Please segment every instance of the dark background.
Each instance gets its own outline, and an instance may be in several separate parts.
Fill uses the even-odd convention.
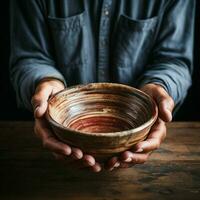
[[[9,1],[1,1],[0,12],[0,19],[1,23],[0,34],[0,120],[28,120],[32,119],[32,115],[27,111],[20,109],[18,109],[16,103],[15,98],[15,94],[9,80],[8,66],[9,64],[9,5]],[[200,58],[199,60],[200,54],[200,12],[199,14],[200,8],[200,1],[197,1],[196,18],[195,42],[194,57],[194,63],[193,84],[189,91],[188,95],[184,103],[179,110],[175,116],[173,120],[190,121],[196,121],[200,120]]]

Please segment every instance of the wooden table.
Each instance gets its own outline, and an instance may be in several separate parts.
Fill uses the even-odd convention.
[[[90,172],[76,171],[69,170],[61,163],[54,160],[52,155],[41,147],[41,142],[33,135],[33,122],[0,122],[0,199],[17,199],[24,200],[41,199],[43,200],[48,199],[91,200],[118,200],[125,199],[123,200],[158,199],[171,199],[175,200],[182,199],[200,199],[200,123],[185,123],[181,122],[168,124],[168,134],[167,138],[159,150],[155,151],[151,156],[150,160],[145,165],[137,165],[133,168],[96,174]]]

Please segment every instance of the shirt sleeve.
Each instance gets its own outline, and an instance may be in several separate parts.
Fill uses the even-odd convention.
[[[49,77],[55,78],[61,80],[65,85],[65,80],[61,73],[56,69],[55,62],[52,55],[52,50],[48,29],[44,12],[44,7],[39,0],[29,0],[31,1],[23,0],[11,0],[10,3],[10,15],[11,25],[10,29],[11,35],[11,44],[10,67],[10,75],[11,81],[16,91],[18,105],[32,110],[31,102],[31,98],[34,93],[36,85],[40,80],[44,78]]]
[[[168,6],[163,15],[159,30],[157,34],[156,41],[152,52],[150,61],[145,70],[139,82],[140,87],[148,83],[156,83],[162,85],[169,94],[173,99],[175,103],[176,107],[182,103],[187,93],[187,91],[191,84],[191,77],[193,66],[193,51],[194,29],[195,2],[194,0],[175,0]]]

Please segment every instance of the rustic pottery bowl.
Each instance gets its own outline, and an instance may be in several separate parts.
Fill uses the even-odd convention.
[[[107,160],[110,157],[131,148],[133,145],[146,138],[151,127],[157,119],[158,112],[155,104],[151,97],[139,90],[132,87],[120,84],[110,83],[92,83],[85,85],[80,85],[68,88],[58,93],[50,98],[46,115],[48,121],[57,137],[62,141],[73,146],[81,148],[84,152],[95,156],[95,157],[99,162]]]

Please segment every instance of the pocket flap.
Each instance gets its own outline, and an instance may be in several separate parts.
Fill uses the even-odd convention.
[[[52,29],[61,30],[67,31],[68,30],[74,30],[78,29],[84,25],[84,16],[85,12],[84,12],[80,13],[80,14],[65,18],[59,18],[48,16],[48,21],[49,25]]]
[[[129,17],[125,15],[121,15],[120,18],[120,22],[119,20],[120,26],[122,26],[129,29],[136,31],[142,31],[154,29],[157,23],[158,19],[158,17],[156,16],[148,19],[140,20],[136,20]]]

